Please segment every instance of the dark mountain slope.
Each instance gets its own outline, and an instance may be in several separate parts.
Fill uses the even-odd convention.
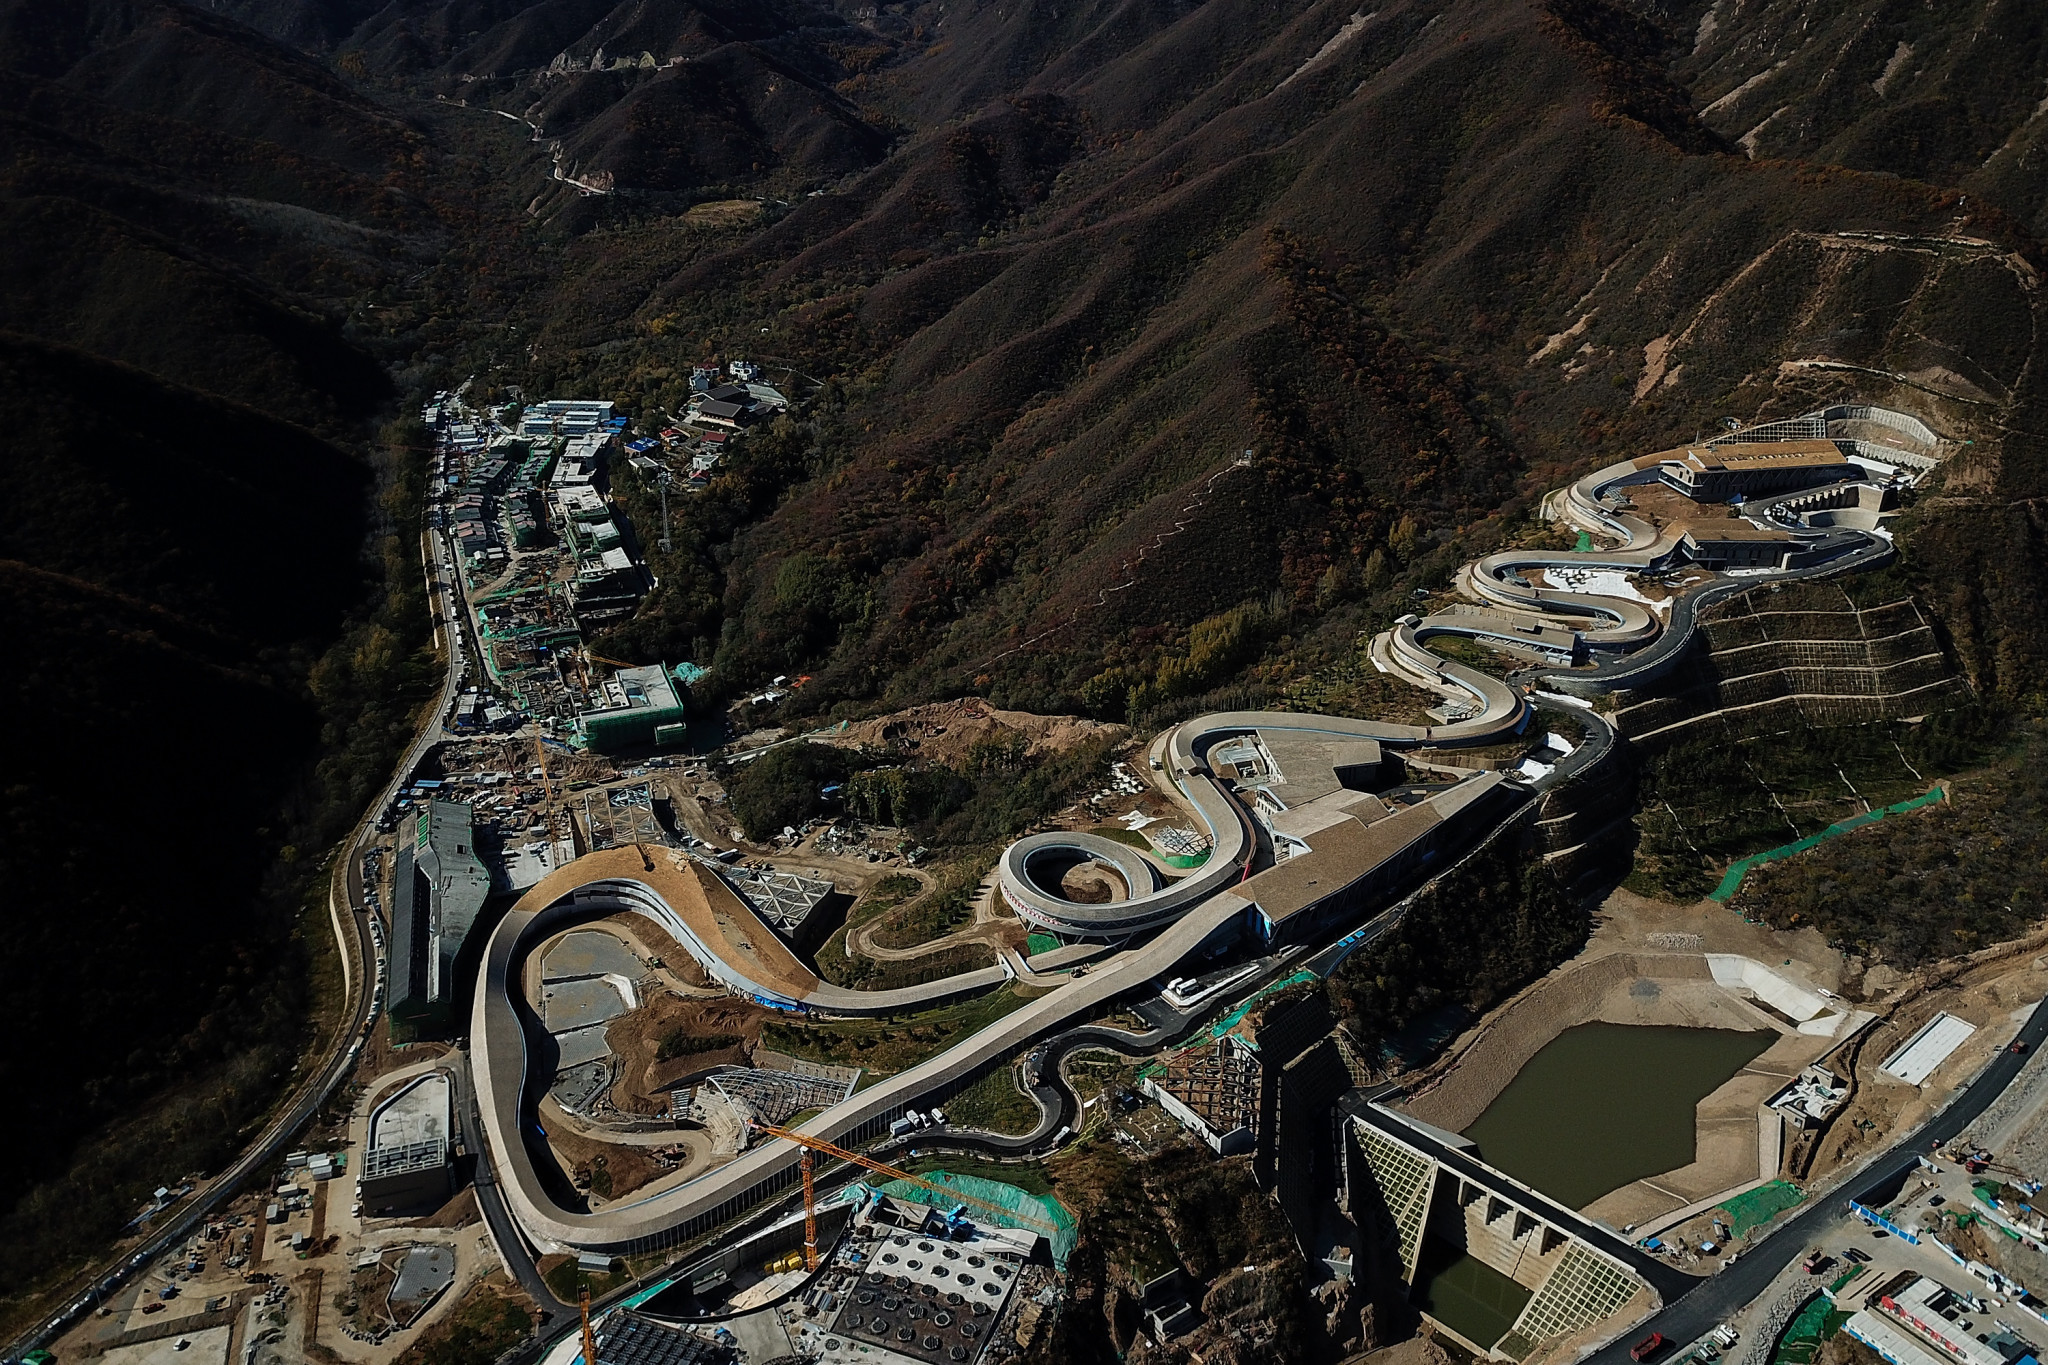
[[[768,167],[789,167],[807,178],[835,178],[878,161],[888,141],[831,90],[819,86],[751,44],[728,44],[671,70],[600,71],[550,78],[527,114],[562,139],[563,149],[583,176],[598,167],[620,188],[672,191],[747,180]]]
[[[363,479],[305,431],[193,393],[211,388],[340,437],[388,399],[371,350],[423,385],[482,375],[536,392],[597,391],[651,420],[681,403],[692,363],[747,353],[790,369],[810,401],[800,419],[751,434],[709,490],[681,501],[655,596],[598,648],[611,657],[716,659],[713,688],[803,669],[807,709],[979,690],[1006,704],[1152,719],[1209,702],[1270,698],[1500,538],[1563,473],[1741,419],[1852,397],[1916,408],[1955,440],[1952,467],[1910,513],[1907,559],[1982,692],[2023,698],[2043,677],[2048,404],[2041,387],[2038,98],[2048,72],[2030,8],[1984,0],[1942,10],[1877,0],[1820,12],[1791,0],[1389,0],[1062,0],[830,5],[793,0],[223,0],[205,15],[166,0],[0,0],[1,210],[22,264],[0,294],[0,320],[39,333],[7,362],[62,422],[13,457],[36,500],[8,533],[27,649],[104,668],[73,692],[40,662],[20,703],[80,729],[94,715],[153,781],[178,783],[177,752],[104,678],[132,678],[211,734],[244,715],[267,760],[228,754],[218,800],[263,805],[210,887],[235,904],[202,932],[279,954],[277,833],[315,801],[344,809],[362,784],[294,788],[319,742],[375,772],[377,742],[403,729],[402,695],[368,727],[335,697],[402,694],[414,611],[391,586],[385,618],[331,644],[354,591]],[[119,1100],[213,1068],[225,1086],[268,1056],[191,1001],[170,1002],[165,1070],[95,1034],[84,1066]],[[71,811],[29,802],[17,814],[42,876],[87,869],[95,831]],[[101,881],[81,922],[152,947],[122,886]],[[257,584],[225,523],[294,537],[285,568]],[[287,1016],[289,992],[257,1000],[226,967],[202,984],[237,1019]],[[35,758],[48,783],[124,761],[94,738]],[[25,1247],[63,1201],[54,1182],[16,1203]],[[408,522],[379,542],[392,584],[412,579]],[[152,369],[173,385],[61,351],[53,337]],[[659,508],[625,468],[616,487],[644,528]],[[385,507],[416,511],[396,461]],[[301,537],[304,506],[350,512]],[[316,607],[301,618],[279,611],[279,582]]]
[[[761,348],[829,370],[860,355],[889,357],[838,472],[805,486],[739,542],[722,610],[679,576],[673,591],[696,602],[669,648],[728,620],[722,664],[741,676],[821,662],[816,612],[793,614],[776,589],[786,555],[822,555],[844,627],[820,691],[945,691],[987,672],[998,697],[1068,705],[1107,657],[1138,678],[1159,662],[1119,641],[1129,632],[1176,628],[1276,588],[1295,610],[1315,604],[1324,583],[1360,582],[1428,559],[1431,543],[1486,522],[1527,485],[1522,469],[1573,465],[1672,436],[1671,421],[1893,385],[1945,355],[1969,385],[2011,384],[2032,350],[2032,297],[1993,246],[1961,258],[1844,247],[1866,232],[1950,232],[1955,196],[1897,179],[1757,164],[1726,154],[1663,70],[1658,32],[1636,16],[1594,5],[1390,7],[1367,23],[1332,5],[1275,18],[1262,8],[1218,3],[1144,32],[1034,101],[1083,130],[1036,173],[1050,198],[1001,203],[1000,223],[896,211],[905,185],[987,186],[934,130],[841,192],[803,204],[758,238],[680,273],[652,304],[685,325],[711,293],[727,317],[736,290],[772,328]],[[847,290],[856,331],[820,334],[818,288]],[[621,636],[649,647],[664,607]],[[921,58],[894,70],[904,92],[928,72]],[[1219,474],[1246,447],[1258,452],[1253,470]],[[1802,367],[1824,353],[1866,371]],[[932,63],[958,61],[961,34]]]
[[[338,17],[310,27],[333,36],[340,66],[517,116],[533,124],[554,148],[564,176],[607,192],[708,193],[753,184],[785,194],[862,169],[880,159],[891,137],[848,97],[852,75],[894,54],[894,45],[852,25],[828,6],[793,0],[748,5],[719,0],[471,0],[467,3],[393,3],[360,15],[344,35]],[[274,32],[304,32],[310,25],[300,4],[236,0],[236,15]],[[333,15],[359,13],[343,5]]]
[[[0,283],[0,321],[15,329],[87,347],[199,388],[300,415],[362,414],[388,394],[389,382],[374,360],[342,339],[330,324],[292,309],[182,247],[128,220],[64,197],[18,196],[0,200],[0,225],[18,259],[35,267],[30,273],[9,272]],[[193,346],[202,335],[210,344]]]
[[[11,491],[0,514],[0,599],[17,660],[5,687],[14,724],[0,853],[11,905],[0,961],[20,1008],[23,1041],[0,1060],[5,1083],[45,1097],[39,1124],[10,1136],[0,1157],[0,1221],[7,1284],[24,1287],[49,1270],[48,1255],[112,1236],[150,1178],[215,1161],[298,1037],[305,959],[290,943],[294,911],[271,870],[319,745],[321,717],[303,683],[303,666],[334,637],[369,583],[360,555],[370,480],[357,461],[302,431],[63,348],[0,332],[0,472]],[[69,1168],[73,1143],[180,1085],[218,1071],[213,1125],[104,1140],[93,1180],[31,1193]]]
[[[60,7],[41,0],[12,0],[0,9],[0,53],[10,69],[66,84],[118,109],[192,124],[211,133],[261,141],[357,169],[380,173],[424,146],[418,134],[341,83],[333,74],[294,50],[263,39],[243,27],[188,6],[153,0],[90,0]]]
[[[10,895],[1,967],[19,995],[23,1025],[1,1066],[7,1084],[39,1096],[40,1122],[0,1151],[0,1316],[11,1322],[113,1236],[164,1178],[217,1166],[286,1082],[308,1039],[315,955],[297,938],[302,896],[328,848],[410,727],[422,623],[414,558],[378,536],[378,484],[405,503],[417,495],[410,453],[377,446],[371,420],[386,416],[395,388],[374,345],[392,345],[372,302],[437,268],[469,188],[467,165],[308,57],[218,16],[162,0],[8,0],[0,5],[0,226],[9,247],[0,293],[0,463],[10,491],[0,518],[13,740],[0,843]]]
[[[2048,65],[2048,14],[2039,5],[1992,0],[1930,6],[1910,0],[1872,0],[1836,6],[1772,3],[1740,5],[1720,0],[1676,13],[1689,47],[1676,71],[1695,91],[1705,119],[1753,156],[1792,158],[1895,173],[1987,196],[2040,232],[2048,229],[2048,182],[2042,174],[2048,116],[2041,107],[2043,68]]]
[[[424,184],[431,159],[424,136],[304,56],[217,17],[178,4],[103,0],[74,5],[16,0],[0,8],[0,118],[10,130],[0,157],[0,211],[9,225],[15,268],[0,292],[0,325],[60,340],[156,371],[176,382],[272,407],[296,419],[333,426],[359,420],[391,393],[380,364],[344,335],[338,300],[420,268],[442,234],[435,207],[411,190]]]

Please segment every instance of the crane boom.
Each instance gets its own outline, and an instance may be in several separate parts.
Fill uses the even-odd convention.
[[[751,1121],[750,1126],[769,1135],[786,1139],[809,1151],[818,1152],[846,1161],[869,1171],[909,1183],[961,1203],[972,1205],[988,1213],[1015,1221],[1050,1236],[1059,1230],[1048,1223],[1018,1213],[1001,1205],[975,1197],[840,1147],[826,1140],[763,1122]],[[806,1187],[807,1215],[813,1208],[808,1181]]]

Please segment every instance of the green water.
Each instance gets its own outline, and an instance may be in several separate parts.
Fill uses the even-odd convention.
[[[1429,1315],[1479,1347],[1489,1348],[1510,1330],[1533,1292],[1448,1242],[1432,1236],[1424,1240],[1414,1282],[1418,1286],[1417,1305]]]
[[[1581,1209],[1611,1191],[1638,1179],[1685,1166],[1695,1159],[1695,1109],[1699,1102],[1777,1040],[1774,1032],[1589,1023],[1570,1028],[1537,1053],[1467,1132],[1486,1162],[1573,1209]]]

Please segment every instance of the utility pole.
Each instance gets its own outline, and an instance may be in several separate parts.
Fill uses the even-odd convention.
[[[667,496],[672,477],[668,469],[663,469],[657,479],[662,509],[662,535],[658,545],[662,552],[667,553],[672,551],[668,502]]]

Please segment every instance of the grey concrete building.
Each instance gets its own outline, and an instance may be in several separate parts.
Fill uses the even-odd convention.
[[[390,1006],[394,1018],[417,1017],[446,1007],[455,992],[454,963],[490,892],[490,875],[476,850],[471,808],[467,804],[432,799],[416,812],[410,825],[401,824],[396,856],[389,966]]]
[[[373,1108],[358,1172],[358,1193],[365,1210],[374,1213],[435,1208],[445,1201],[453,1186],[449,1142],[452,1120],[452,1086],[447,1073],[435,1071],[414,1079]]]

